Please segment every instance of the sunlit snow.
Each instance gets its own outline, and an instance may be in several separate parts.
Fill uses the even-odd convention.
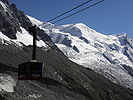
[[[14,92],[14,86],[16,86],[16,83],[14,79],[10,76],[9,75],[0,73],[0,91],[5,92]]]
[[[23,46],[23,44],[27,46],[29,45],[33,45],[33,36],[28,33],[25,29],[21,27],[22,34],[21,32],[17,32],[16,37],[18,38],[16,39],[11,39],[9,38],[1,32],[0,33],[0,38],[2,43],[7,45],[9,44],[13,44],[11,43],[18,45],[19,46]],[[37,46],[40,47],[47,47],[47,46],[44,41],[40,40],[37,40]],[[6,43],[4,42],[6,39],[7,42]],[[8,41],[8,44],[7,43]]]

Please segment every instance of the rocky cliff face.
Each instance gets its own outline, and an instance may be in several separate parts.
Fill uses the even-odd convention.
[[[113,83],[101,75],[96,73],[88,68],[85,68],[69,60],[55,45],[51,40],[51,39],[42,29],[38,28],[37,31],[38,35],[37,46],[38,46],[37,51],[37,60],[40,62],[44,62],[43,75],[43,80],[37,81],[33,81],[29,80],[25,81],[21,81],[17,79],[17,68],[20,63],[26,62],[30,60],[31,59],[32,51],[32,35],[28,33],[26,29],[26,25],[30,26],[32,22],[30,22],[26,15],[20,11],[13,5],[12,5],[7,2],[1,2],[0,0],[1,10],[3,15],[1,16],[0,17],[1,22],[8,21],[6,22],[10,24],[5,27],[1,26],[0,29],[0,99],[3,100],[132,100],[133,96],[133,91]],[[7,19],[11,17],[7,17],[6,11],[11,15],[13,19]],[[14,32],[7,32],[8,28],[12,28],[10,29]],[[8,8],[8,10],[5,9],[4,7]],[[24,23],[30,23],[28,24],[24,25],[26,24]],[[6,31],[1,31],[4,30]]]
[[[16,17],[16,15],[15,17],[13,13],[12,15],[12,11],[11,11],[9,6],[6,2],[5,4],[2,2],[0,2],[0,31],[6,35],[7,36],[13,39],[16,39],[15,33],[16,35],[17,31],[20,31],[20,28],[19,21]]]
[[[32,24],[28,17],[26,16],[25,16],[24,12],[18,9],[17,9],[15,4],[11,4],[10,7],[11,10],[15,16],[16,16],[19,21],[20,25],[24,28],[26,28],[32,25]]]

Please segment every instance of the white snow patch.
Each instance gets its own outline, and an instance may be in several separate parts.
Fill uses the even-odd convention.
[[[0,0],[0,5],[5,9],[3,10],[7,11],[7,8],[5,4],[1,1]]]
[[[7,74],[4,74],[0,73],[0,91],[5,92],[14,92],[14,86],[16,86],[16,82],[15,81],[12,77]]]
[[[33,45],[32,44],[33,39],[32,41],[33,38],[34,37],[30,35],[25,29],[21,27],[22,33],[19,32],[18,31],[16,35],[17,39],[15,40],[11,40],[20,46],[22,46],[22,44],[20,43],[22,43],[27,46],[29,45]]]
[[[43,23],[43,22],[40,21],[28,15],[26,15],[30,20],[33,25],[37,25],[37,26]]]

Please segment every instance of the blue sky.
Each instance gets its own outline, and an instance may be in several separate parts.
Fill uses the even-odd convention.
[[[112,34],[123,33],[127,33],[132,39],[133,37],[133,10],[133,0],[105,0],[104,2],[96,6],[78,14],[71,17],[65,20],[58,23],[57,24],[59,25],[77,23],[83,23],[99,32],[106,34]],[[13,3],[15,3],[18,8],[22,10],[27,14],[36,18],[42,21],[46,21],[64,12],[65,11],[70,9],[88,0],[8,0],[11,1]],[[101,0],[92,0],[95,2],[99,1]],[[92,4],[93,2],[91,3],[91,2],[87,4],[89,5]],[[88,5],[84,6],[85,7]]]

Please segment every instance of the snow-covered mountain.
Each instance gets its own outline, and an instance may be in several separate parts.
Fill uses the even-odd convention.
[[[42,27],[45,31],[51,38],[53,41],[67,57],[71,60],[76,63],[84,66],[85,67],[90,68],[99,73],[103,75],[111,80],[116,83],[123,85],[132,89],[133,89],[133,40],[128,37],[127,34],[107,35],[102,34],[90,28],[84,24],[80,23],[76,23],[78,24],[71,24],[53,27],[45,28]]]
[[[87,50],[92,51],[85,55],[91,56],[91,54],[95,56],[99,59],[97,55],[103,56],[98,50],[104,50],[95,48],[92,43],[95,38],[95,34],[90,37],[91,42],[86,37],[88,31],[83,28],[79,28],[82,26],[87,27],[82,24],[76,24],[74,29],[70,28],[75,25],[68,25],[60,26],[54,25],[50,23],[47,23],[48,27],[44,28],[47,25],[43,25],[37,28],[37,54],[36,60],[44,63],[42,72],[43,80],[32,80],[22,81],[18,80],[18,65],[22,63],[27,62],[31,60],[32,50],[32,35],[27,30],[27,28],[33,25],[39,25],[43,23],[32,17],[28,16],[22,11],[16,8],[15,4],[8,3],[8,0],[1,0],[0,3],[0,100],[131,100],[133,97],[133,92],[132,90],[113,83],[102,75],[99,74],[90,69],[91,68],[103,68],[105,69],[100,71],[103,75],[103,71],[109,71],[105,68],[109,67],[115,72],[117,68],[121,72],[125,69],[125,73],[126,72],[130,74],[124,74],[126,79],[127,77],[132,82],[130,75],[132,75],[132,68],[128,66],[128,62],[125,62],[125,65],[121,66],[118,62],[119,67],[114,64],[113,65],[106,54],[102,57],[104,63],[100,62],[101,66],[100,67],[97,59],[97,63],[95,59],[85,67],[77,64],[69,60],[63,53],[64,52],[70,56],[72,60],[79,61],[75,57],[77,56],[78,59],[80,59],[77,54],[82,54],[81,58],[88,58],[81,53],[89,52]],[[110,78],[114,78],[111,80],[119,80],[115,77],[112,76],[118,74],[112,73],[107,75]],[[101,37],[101,41],[106,36],[97,34],[97,36]],[[58,47],[62,48],[63,52],[61,52],[54,43],[55,42],[58,46]],[[127,59],[133,57],[127,52],[123,54],[129,55]],[[133,84],[129,85],[130,81],[127,81],[127,87],[131,87]],[[120,81],[117,81],[126,86],[124,82],[121,83],[123,76]],[[131,44],[128,43],[127,48],[131,47]],[[93,30],[88,28],[92,32],[97,33]],[[47,34],[48,34],[52,37],[53,41],[51,39]],[[130,39],[130,43],[133,41]],[[86,67],[91,67],[87,69]],[[81,50],[81,46],[83,46]],[[131,58],[129,62],[131,62]],[[92,60],[88,60],[89,62]],[[89,48],[88,50],[87,45]],[[68,51],[64,50],[67,49]]]
[[[106,35],[99,33],[85,25],[81,23],[58,26],[50,23],[46,23],[38,28],[38,37],[37,46],[49,49],[49,45],[53,45],[52,41],[62,50],[65,55],[71,60],[85,67],[90,68],[99,73],[102,74],[114,82],[131,88],[133,87],[133,40],[128,38],[127,34],[111,35]],[[33,25],[37,25],[37,26],[44,23],[30,16],[25,16],[25,15],[22,11],[18,10],[14,4],[9,5],[9,3],[5,1],[5,3],[1,2],[0,1],[1,13],[2,17],[4,16],[0,26],[0,42],[5,45],[10,45],[14,44],[15,46],[20,48],[24,46],[32,45],[32,35],[27,32],[26,28],[29,26]],[[52,40],[48,39],[49,37],[40,29],[42,29],[50,36]],[[47,38],[50,42],[48,44],[47,40]],[[5,24],[9,24],[7,26],[3,25]],[[12,20],[9,19],[12,18]]]

